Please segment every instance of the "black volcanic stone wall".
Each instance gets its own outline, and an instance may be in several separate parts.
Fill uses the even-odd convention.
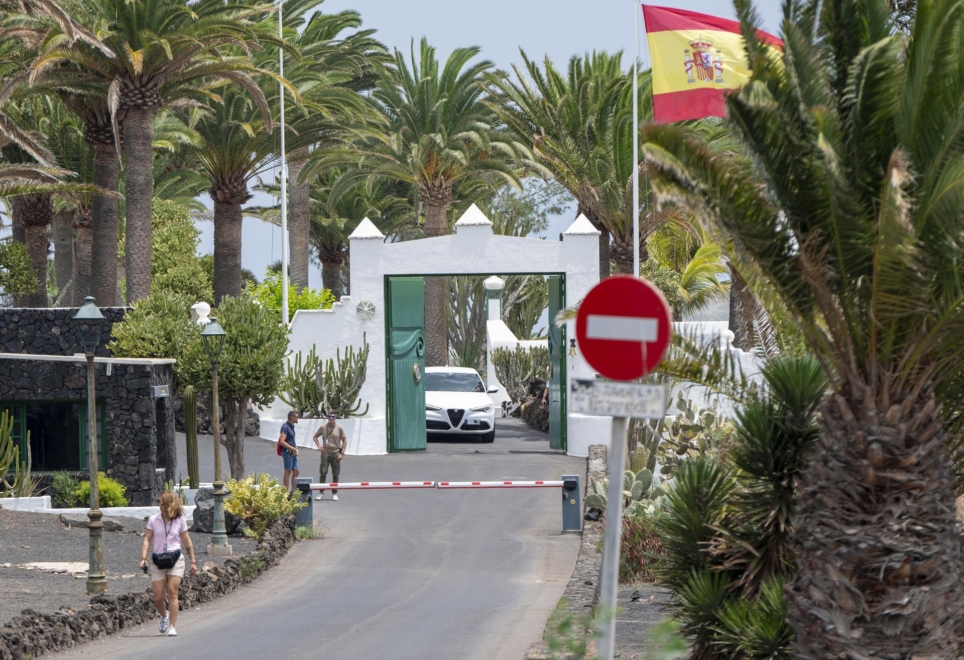
[[[106,363],[95,363],[97,401],[104,403],[106,416],[107,473],[125,486],[131,505],[139,506],[155,504],[165,481],[176,475],[174,397],[154,398],[152,386],[173,384],[173,365],[127,364],[112,364],[110,377],[106,372]],[[86,400],[86,364],[83,360],[69,361],[36,359],[2,358],[0,362],[0,401],[55,400]]]
[[[70,355],[84,351],[79,342],[82,330],[86,329],[73,319],[77,312],[77,308],[2,308],[0,312],[0,352],[48,355]],[[96,356],[109,357],[106,345],[111,339],[111,331],[113,324],[122,320],[127,308],[120,307],[100,308],[105,320],[102,325],[101,343],[96,352]]]

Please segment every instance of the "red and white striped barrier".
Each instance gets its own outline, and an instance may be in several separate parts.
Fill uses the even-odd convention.
[[[310,484],[310,490],[351,490],[355,489],[364,490],[389,489],[413,489],[436,488],[436,482],[432,481],[396,481],[392,482],[365,482],[343,483],[314,483]]]
[[[479,481],[453,482],[439,481],[437,487],[440,489],[463,489],[496,488],[561,488],[565,482],[560,481]]]

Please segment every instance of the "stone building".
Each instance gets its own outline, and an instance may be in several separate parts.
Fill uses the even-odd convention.
[[[79,331],[72,319],[76,309],[0,309],[0,348],[9,352],[0,353],[0,410],[8,411],[14,419],[13,435],[24,451],[29,437],[33,472],[40,476],[61,470],[82,474],[88,473],[87,446],[87,396],[86,361],[79,345]],[[174,360],[95,358],[100,468],[125,486],[131,505],[147,505],[155,503],[165,481],[176,476],[174,409],[172,391]],[[110,324],[122,318],[123,310],[106,309],[100,354],[108,353],[103,347],[110,339]]]

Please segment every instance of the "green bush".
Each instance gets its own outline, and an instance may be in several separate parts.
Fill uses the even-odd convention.
[[[51,496],[55,508],[70,508],[80,505],[76,493],[78,485],[78,480],[68,472],[64,471],[59,471],[52,474]]]
[[[109,477],[104,473],[100,471],[98,479],[99,501],[101,507],[123,507],[128,506],[128,501],[125,496],[126,489],[121,483],[114,479]],[[85,503],[89,502],[90,494],[90,485],[89,481],[82,481],[77,486],[74,492],[75,496],[81,503]]]
[[[288,293],[288,301],[289,315],[293,316],[297,310],[306,310],[329,309],[336,300],[335,296],[327,289],[318,290],[307,288],[300,289],[289,282]],[[268,309],[280,311],[282,306],[282,286],[280,274],[268,272],[262,283],[249,285],[249,291],[256,301]]]
[[[247,526],[243,533],[250,537],[260,539],[271,525],[283,516],[293,513],[307,505],[289,497],[287,489],[275,479],[266,474],[262,474],[255,476],[248,476],[240,480],[230,480],[225,487],[232,494],[224,503],[225,510],[243,519]]]
[[[683,633],[693,641],[692,658],[790,659],[793,632],[786,622],[787,606],[782,584],[793,577],[795,560],[792,542],[795,500],[810,452],[818,436],[816,414],[828,385],[820,365],[813,357],[788,357],[771,358],[761,371],[767,386],[744,405],[736,417],[735,436],[727,452],[715,456],[706,452],[681,462],[663,499],[662,511],[655,520],[666,555],[659,569],[660,581],[674,593],[676,615]]]

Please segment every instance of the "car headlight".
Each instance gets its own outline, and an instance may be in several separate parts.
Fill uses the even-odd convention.
[[[426,407],[425,405],[427,411],[439,411],[443,408],[436,406],[430,404],[426,404]]]
[[[488,413],[493,411],[493,405],[489,405],[473,408],[470,410],[473,412],[481,412]]]

